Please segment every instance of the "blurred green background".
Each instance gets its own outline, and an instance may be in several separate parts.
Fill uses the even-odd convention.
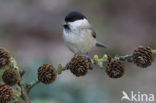
[[[65,16],[69,11],[76,10],[81,12],[87,16],[90,22],[93,26],[97,34],[97,39],[102,42],[103,42],[110,46],[104,50],[99,48],[95,48],[89,55],[97,54],[101,56],[105,53],[107,53],[113,56],[120,55],[132,53],[135,48],[140,45],[151,46],[152,48],[156,48],[156,0],[87,0],[0,0],[0,47],[3,47],[9,50],[13,56],[17,59],[19,66],[27,72],[23,78],[26,83],[28,83],[37,80],[37,71],[38,67],[45,63],[49,63],[57,67],[57,64],[60,63],[64,65],[72,58],[73,54],[68,49],[65,45],[62,38],[62,26],[61,24]],[[122,92],[123,90],[127,92],[134,91],[140,91],[144,93],[151,93],[156,94],[156,87],[155,89],[156,81],[156,68],[155,70],[156,65],[155,61],[152,66],[151,66],[146,69],[142,69],[128,63],[126,65],[126,73],[122,78],[118,79],[111,79],[107,76],[105,72],[105,68],[102,70],[96,67],[85,76],[83,77],[75,77],[70,71],[66,71],[59,75],[56,82],[50,85],[45,85],[41,83],[34,88],[33,89],[30,94],[31,99],[33,103],[121,103]]]

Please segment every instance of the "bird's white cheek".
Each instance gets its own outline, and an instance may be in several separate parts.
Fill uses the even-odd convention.
[[[86,27],[90,26],[89,22],[87,21],[89,20],[84,19],[80,20],[79,20],[72,22],[69,23],[69,24],[72,29],[77,29],[83,27],[81,28]]]

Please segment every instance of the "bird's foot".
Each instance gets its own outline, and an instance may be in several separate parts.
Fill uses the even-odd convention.
[[[69,61],[66,65],[67,69],[69,66]]]
[[[81,55],[84,57],[89,59],[91,58],[87,55]]]

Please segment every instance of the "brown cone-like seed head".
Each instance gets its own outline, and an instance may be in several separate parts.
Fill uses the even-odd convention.
[[[118,60],[111,60],[108,64],[106,68],[106,72],[109,77],[112,78],[119,78],[123,76],[125,71],[125,67],[123,63],[122,63]]]
[[[40,68],[39,66],[38,73],[38,79],[41,83],[42,82],[46,84],[49,84],[55,81],[57,76],[57,71],[56,70],[52,65],[48,64],[46,64],[42,65]]]
[[[3,48],[0,48],[0,69],[4,69],[7,68],[10,64],[10,56],[8,52],[8,51]]]
[[[68,70],[69,68],[70,70],[73,74],[77,76],[77,77],[86,75],[89,69],[93,69],[91,67],[91,60],[88,58],[84,56],[79,56],[77,55],[73,57],[70,62],[68,66]]]
[[[134,49],[133,56],[133,61],[136,65],[140,67],[145,68],[151,65],[154,59],[153,52],[152,54],[152,49],[150,47],[146,47],[140,46],[135,50]]]
[[[21,79],[21,77],[18,71],[14,69],[11,69],[7,70],[3,73],[2,78],[4,82],[8,85],[12,86],[19,82]]]
[[[11,99],[12,101],[13,95],[13,91],[11,87],[3,83],[0,83],[0,103],[10,103]]]

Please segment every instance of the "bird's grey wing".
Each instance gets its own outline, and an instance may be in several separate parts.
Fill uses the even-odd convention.
[[[91,34],[93,37],[94,38],[96,38],[96,33],[91,26],[89,29]]]
[[[93,31],[92,27],[89,28],[90,33],[92,36],[92,37],[96,39],[96,34],[94,30]],[[108,47],[106,46],[102,43],[98,41],[96,41],[96,46],[104,48]]]

